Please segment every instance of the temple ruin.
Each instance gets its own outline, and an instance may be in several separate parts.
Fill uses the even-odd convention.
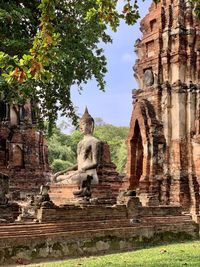
[[[139,89],[133,91],[133,108],[128,139],[128,152],[127,175],[124,181],[124,187],[130,190],[137,190],[143,205],[181,205],[184,210],[199,215],[200,158],[200,89],[199,85],[200,81],[200,22],[195,17],[191,2],[186,0],[163,0],[158,4],[152,4],[148,14],[141,22],[142,38],[137,40],[135,44],[135,50],[138,56],[134,69],[134,75],[138,83]]]
[[[127,173],[123,176],[116,172],[116,167],[111,161],[108,144],[92,136],[94,126],[92,117],[87,113],[83,117],[88,120],[82,122],[85,136],[78,145],[78,164],[73,175],[81,175],[82,182],[73,184],[63,182],[69,173],[63,171],[64,177],[54,176],[50,184],[46,145],[42,133],[37,131],[34,110],[30,104],[23,106],[8,105],[2,100],[0,104],[0,223],[0,265],[17,263],[26,264],[30,262],[92,255],[131,250],[165,241],[180,241],[199,238],[200,138],[200,22],[196,20],[190,0],[161,0],[158,4],[152,3],[147,16],[141,22],[142,39],[136,41],[135,47],[138,58],[134,70],[139,89],[133,91],[133,110],[127,143],[128,147]],[[98,176],[98,184],[85,183],[93,174]],[[20,201],[14,202],[14,195],[19,195]],[[77,201],[76,189],[82,201]],[[9,179],[11,194],[9,195]],[[33,194],[26,200],[26,196]]]
[[[0,173],[7,174],[10,180],[10,193],[13,194],[13,198],[24,198],[28,194],[38,192],[40,186],[48,181],[49,181],[50,171],[48,159],[47,145],[43,133],[36,129],[36,124],[37,124],[35,111],[31,103],[28,103],[24,105],[9,105],[3,98],[0,102]]]

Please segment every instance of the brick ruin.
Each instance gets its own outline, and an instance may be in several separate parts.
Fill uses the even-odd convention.
[[[199,35],[200,23],[193,14],[193,7],[188,0],[163,0],[159,3],[151,5],[148,15],[141,21],[142,38],[136,41],[135,47],[138,58],[134,70],[136,79],[139,85],[139,89],[133,91],[133,101],[134,106],[132,114],[128,139],[128,151],[127,174],[123,183],[123,189],[137,190],[143,205],[177,205],[181,204],[185,210],[198,214],[199,208],[200,158],[199,154],[200,142],[200,89],[199,85],[200,75],[200,39]],[[42,133],[36,130],[36,116],[30,103],[23,106],[8,105],[4,100],[0,100],[0,172],[10,175],[10,186],[11,192],[18,193],[22,196],[31,191],[36,191],[39,186],[49,180],[49,171],[47,147]],[[118,175],[110,159],[107,159],[103,181],[111,181],[114,189],[113,177]],[[103,171],[99,169],[99,176]],[[109,179],[104,177],[111,175]],[[110,187],[107,182],[106,186]]]
[[[158,4],[152,3],[149,12],[141,22],[142,38],[137,40],[135,44],[135,48],[138,58],[134,67],[134,75],[138,83],[139,89],[133,91],[133,108],[128,139],[128,151],[127,174],[124,184],[124,188],[131,190],[137,190],[143,205],[152,205],[156,204],[169,205],[181,205],[185,211],[189,211],[195,214],[199,214],[200,157],[200,52],[200,22],[196,19],[191,2],[186,0],[163,0]]]
[[[23,198],[28,194],[37,192],[40,185],[49,180],[50,172],[48,161],[48,155],[47,146],[42,132],[36,131],[36,122],[34,109],[30,103],[23,106],[7,104],[3,99],[0,102],[0,172],[9,176],[10,180],[10,191],[14,198]]]
[[[158,242],[169,242],[173,240],[180,241],[189,240],[198,238],[199,229],[197,224],[192,220],[190,215],[182,214],[180,207],[142,207],[137,197],[127,197],[125,203],[117,204],[112,206],[108,205],[71,205],[53,206],[50,208],[44,206],[39,208],[36,215],[37,223],[33,223],[33,221],[17,222],[14,224],[1,224],[0,231],[0,265],[4,266],[8,264],[27,264],[36,261],[40,261],[79,257],[132,250],[138,249],[151,244],[158,244]]]
[[[4,101],[0,102],[0,173],[0,209],[0,265],[18,263],[25,264],[40,260],[91,255],[136,249],[147,245],[165,241],[195,239],[199,238],[199,227],[198,223],[199,207],[200,160],[200,88],[198,84],[200,77],[200,24],[193,15],[193,9],[189,1],[177,0],[161,0],[160,4],[152,4],[148,15],[141,21],[142,39],[136,41],[135,49],[138,55],[138,59],[134,68],[136,78],[139,84],[139,89],[133,91],[133,97],[134,105],[128,138],[128,151],[127,172],[125,177],[120,176],[116,171],[116,166],[111,162],[109,148],[105,142],[101,142],[101,156],[97,170],[100,183],[91,187],[93,202],[76,202],[72,193],[75,188],[74,184],[50,184],[50,193],[48,190],[49,186],[41,187],[40,193],[25,203],[19,202],[20,208],[11,201],[7,201],[8,181],[7,173],[10,178],[11,192],[15,193],[19,192],[22,198],[27,194],[39,191],[40,185],[49,181],[49,169],[47,157],[47,147],[42,134],[36,130],[35,116],[30,104],[23,106],[8,106]]]

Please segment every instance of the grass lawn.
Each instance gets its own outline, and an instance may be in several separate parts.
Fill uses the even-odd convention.
[[[121,253],[103,256],[90,257],[86,258],[86,257],[82,258],[57,262],[48,263],[31,265],[31,267],[80,267],[141,267],[168,267],[191,266],[200,267],[200,241],[193,241],[191,242],[174,244],[158,246],[139,250],[132,252]]]

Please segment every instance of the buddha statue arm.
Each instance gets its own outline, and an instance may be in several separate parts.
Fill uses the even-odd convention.
[[[82,172],[92,169],[96,169],[98,165],[98,150],[99,148],[98,143],[96,143],[92,145],[92,149],[91,154],[92,152],[92,159],[91,163],[86,166],[85,165],[82,169],[81,167],[81,171],[84,171]]]
[[[65,173],[70,171],[74,171],[78,169],[78,165],[77,164],[64,170],[60,171],[56,173],[52,176],[52,182],[56,182],[56,178],[60,175],[66,174]]]
[[[98,165],[98,163],[92,163],[82,168],[81,171],[84,171],[82,172],[92,169],[96,169]]]

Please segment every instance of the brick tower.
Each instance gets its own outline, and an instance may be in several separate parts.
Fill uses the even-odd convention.
[[[25,106],[13,105],[9,105],[2,99],[0,102],[0,173],[7,174],[10,178],[10,192],[16,197],[23,198],[28,194],[34,194],[39,191],[40,185],[46,183],[49,179],[50,170],[49,169],[47,147],[42,132],[36,131],[36,123],[34,111],[30,103],[23,105]]]
[[[186,0],[162,0],[159,4],[152,4],[147,15],[141,22],[142,38],[136,41],[135,47],[138,58],[134,67],[135,78],[137,79],[139,89],[133,91],[133,111],[130,124],[130,129],[128,139],[128,152],[127,175],[124,181],[124,188],[131,190],[137,190],[141,200],[146,205],[153,205],[157,204],[172,205],[181,204],[185,210],[197,215],[199,211],[200,160],[200,22],[195,17],[192,4]]]

